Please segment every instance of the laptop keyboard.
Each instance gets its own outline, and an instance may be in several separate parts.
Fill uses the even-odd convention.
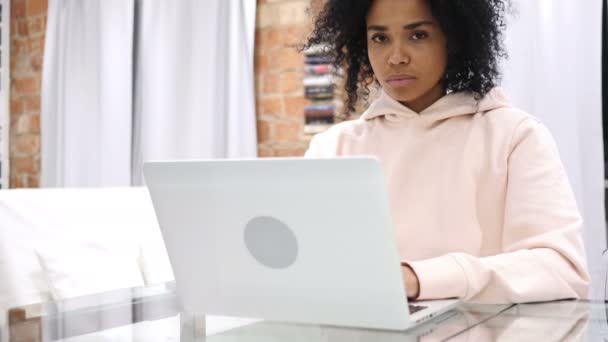
[[[411,314],[413,314],[417,312],[427,308],[427,306],[420,306],[408,304],[409,308],[410,315]]]

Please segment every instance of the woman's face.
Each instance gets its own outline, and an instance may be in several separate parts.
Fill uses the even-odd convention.
[[[387,94],[416,112],[420,112],[445,95],[445,90],[442,85],[442,79],[445,73],[447,65],[447,40],[439,24],[433,16],[427,0],[374,0],[367,17],[367,36],[368,54],[375,76]]]

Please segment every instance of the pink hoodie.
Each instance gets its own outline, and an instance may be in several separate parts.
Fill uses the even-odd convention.
[[[471,301],[496,303],[544,301],[566,298],[583,298],[587,295],[589,280],[581,234],[582,221],[554,141],[546,127],[535,118],[510,106],[502,90],[495,88],[479,102],[467,93],[454,93],[447,95],[419,114],[412,111],[382,92],[360,119],[341,123],[314,137],[305,156],[319,158],[336,156],[375,155],[381,160],[385,173],[398,246],[403,261],[411,265],[420,280],[420,300],[456,297]]]

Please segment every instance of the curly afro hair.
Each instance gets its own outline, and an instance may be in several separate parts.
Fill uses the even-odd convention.
[[[505,12],[511,7],[510,0],[428,0],[432,13],[439,23],[447,38],[448,62],[446,73],[443,80],[445,89],[451,92],[469,91],[479,99],[486,95],[500,80],[499,59],[507,57],[503,42],[503,32],[506,26]],[[303,48],[318,44],[327,44],[335,67],[345,66],[346,72],[345,89],[348,97],[344,107],[345,113],[354,112],[356,103],[359,99],[358,90],[362,90],[365,100],[369,94],[369,85],[373,83],[374,75],[367,53],[367,39],[366,16],[374,0],[327,0],[315,20],[314,28]]]

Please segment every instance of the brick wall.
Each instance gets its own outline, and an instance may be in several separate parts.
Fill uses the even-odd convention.
[[[297,46],[303,42],[310,32],[312,21],[311,16],[318,8],[321,1],[315,0],[257,0],[258,7],[256,27],[255,74],[258,133],[258,153],[260,157],[302,156],[308,145],[310,136],[303,133],[304,125],[304,108],[308,101],[304,96],[303,78],[304,74],[304,56],[298,52]]]
[[[11,45],[10,70],[11,76],[10,103],[10,188],[38,187],[40,175],[40,96],[42,63],[47,9],[48,5],[47,0],[11,0]]]

